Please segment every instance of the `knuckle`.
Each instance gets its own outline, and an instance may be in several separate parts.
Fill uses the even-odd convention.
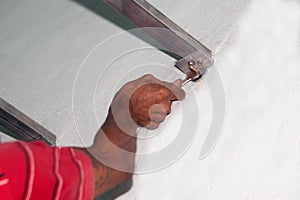
[[[159,116],[153,119],[154,122],[159,123],[163,122],[165,120],[165,116],[164,115],[160,115],[162,116]]]
[[[161,122],[165,121],[166,117],[167,116],[163,116],[159,119],[159,123],[163,123]]]
[[[147,129],[153,130],[158,128],[159,124],[160,123],[151,123],[145,127],[149,128]]]
[[[145,79],[154,79],[155,77],[151,74],[147,74],[143,76]]]
[[[171,106],[168,106],[166,110],[165,110],[167,115],[171,113]]]

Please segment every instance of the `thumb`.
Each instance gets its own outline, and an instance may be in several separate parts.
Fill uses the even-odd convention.
[[[168,89],[170,90],[171,94],[172,94],[170,98],[172,100],[170,101],[175,101],[184,99],[185,95],[185,93],[183,89],[181,88],[182,84],[182,80],[180,79],[175,80],[174,82],[166,84],[168,85]]]

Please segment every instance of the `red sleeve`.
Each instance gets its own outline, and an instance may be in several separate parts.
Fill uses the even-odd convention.
[[[41,200],[39,199],[48,200],[56,200],[61,199],[66,200],[81,199],[86,200],[93,199],[94,193],[94,174],[92,164],[90,158],[82,151],[70,148],[65,148],[51,147],[42,142],[37,142],[27,143],[18,141],[18,142],[0,144],[0,199]]]

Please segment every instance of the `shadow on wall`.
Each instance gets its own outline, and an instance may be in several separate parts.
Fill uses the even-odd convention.
[[[91,11],[107,20],[125,30],[126,31],[127,30],[136,29],[137,27],[112,8],[106,4],[103,0],[70,0],[86,8]],[[172,52],[167,51],[157,42],[148,35],[142,31],[131,31],[130,33],[147,43],[163,52],[164,53],[178,60],[182,58],[182,56],[180,56]]]
[[[133,24],[123,17],[118,13],[101,0],[71,0],[73,1],[102,17],[116,25],[125,30],[135,29],[137,27],[133,25]],[[129,191],[132,185],[132,181],[130,178],[130,180],[112,189],[104,194],[100,196],[95,198],[94,200],[112,200]],[[156,45],[156,42],[146,34],[141,32],[141,33],[136,34],[134,35],[151,45]]]
[[[137,27],[133,25],[133,24],[126,19],[124,18],[118,13],[101,0],[72,0],[72,1],[77,3],[82,6],[83,6],[91,11],[113,23],[122,28],[125,30],[129,30]]]
[[[98,197],[94,198],[94,200],[111,200],[115,199],[121,195],[129,191],[132,186],[132,179],[129,180],[119,185],[102,195]]]

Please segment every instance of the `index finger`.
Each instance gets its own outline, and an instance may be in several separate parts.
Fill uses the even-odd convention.
[[[185,92],[181,87],[181,82],[180,84],[179,80],[177,80],[172,83],[166,82],[166,86],[170,91],[171,92],[170,96],[170,100],[172,101],[183,100],[185,97]]]
[[[183,89],[181,88],[182,82],[182,80],[180,79],[175,80],[173,83],[162,81],[158,79],[152,75],[150,74],[146,74],[148,75],[145,75],[139,79],[139,84],[155,83],[163,86],[168,89],[169,93],[170,91],[169,98],[171,101],[175,101],[184,99],[185,95],[185,93]]]

